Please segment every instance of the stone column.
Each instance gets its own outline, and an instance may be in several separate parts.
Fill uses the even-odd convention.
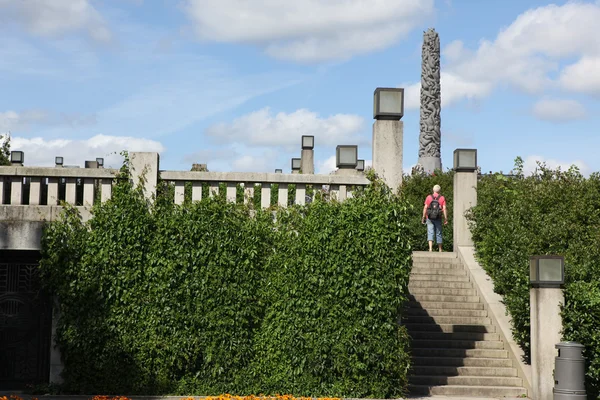
[[[560,307],[564,302],[563,290],[559,288],[530,288],[530,316],[532,384],[533,399],[553,399],[555,357],[559,354],[554,346],[561,341],[562,320],[560,314]]]
[[[314,174],[314,150],[312,149],[302,149],[301,154],[301,170],[303,174]]]
[[[129,152],[130,160],[131,173],[133,181],[136,186],[142,181],[145,197],[152,202],[156,194],[156,189],[158,181],[159,163],[159,154],[154,152]]]
[[[423,34],[422,57],[422,67],[420,101],[420,125],[419,148],[419,157],[418,164],[422,166],[424,171],[429,174],[442,167],[441,160],[441,96],[440,73],[440,42],[438,33],[433,29],[429,29]]]
[[[457,171],[454,176],[453,187],[454,196],[453,197],[453,248],[456,253],[459,246],[473,246],[472,238],[465,215],[466,211],[477,205],[477,171],[471,172],[463,172]]]
[[[373,168],[392,190],[395,194],[402,184],[403,170],[403,121],[389,120],[376,120],[373,125],[372,156]]]

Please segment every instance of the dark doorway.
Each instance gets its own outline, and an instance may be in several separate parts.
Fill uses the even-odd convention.
[[[38,251],[0,250],[0,390],[7,390],[23,389],[30,384],[48,383],[49,375],[52,307],[48,297],[41,290],[38,267],[40,255]]]

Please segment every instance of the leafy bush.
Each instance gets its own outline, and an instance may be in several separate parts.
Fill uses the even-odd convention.
[[[453,251],[453,183],[454,171],[443,172],[438,170],[433,175],[418,174],[408,175],[404,175],[401,190],[401,195],[406,202],[411,206],[408,212],[409,217],[407,222],[409,226],[408,232],[414,250],[424,251],[428,250],[427,233],[426,226],[421,223],[423,209],[425,198],[432,193],[433,186],[437,184],[441,186],[441,193],[445,198],[447,203],[448,221],[448,225],[444,225],[442,230],[443,248],[444,251]],[[438,248],[435,244],[433,248]]]
[[[597,262],[600,252],[597,244],[600,239],[600,175],[594,173],[586,180],[574,166],[567,171],[552,170],[541,164],[532,176],[524,177],[522,160],[518,157],[515,164],[515,174],[511,177],[496,174],[483,177],[478,183],[478,204],[469,216],[477,257],[494,282],[495,291],[502,295],[508,312],[513,320],[513,337],[525,352],[528,362],[530,355],[529,259],[532,255],[557,254],[565,256],[566,269],[565,306],[563,310],[564,337],[585,344],[588,359],[587,380],[589,393],[595,398],[600,392],[600,369],[597,360],[600,356],[600,319],[598,308],[600,297],[597,280],[600,275],[600,266]]]
[[[110,201],[93,206],[94,218],[84,224],[74,208],[67,208],[60,219],[45,228],[40,270],[60,312],[56,338],[63,357],[65,390],[74,393],[120,393],[143,394],[192,393],[211,395],[223,393],[288,393],[307,396],[394,397],[402,394],[409,365],[407,332],[397,324],[405,297],[412,252],[407,238],[407,205],[376,180],[358,196],[343,203],[325,202],[317,197],[312,205],[278,210],[274,221],[272,213],[226,202],[221,196],[174,206],[171,185],[161,185],[156,201],[149,207],[140,189],[134,189],[128,179],[119,179]]]

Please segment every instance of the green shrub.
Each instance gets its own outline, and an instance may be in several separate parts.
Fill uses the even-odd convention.
[[[424,251],[428,250],[427,233],[427,228],[421,222],[425,198],[432,193],[433,186],[437,184],[441,186],[441,193],[445,198],[447,203],[448,221],[448,225],[444,225],[442,230],[443,248],[444,251],[453,251],[453,183],[454,171],[443,172],[438,170],[433,175],[420,174],[404,175],[400,195],[410,205],[407,222],[409,226],[408,233],[414,250]]]
[[[494,281],[495,291],[501,295],[513,322],[513,335],[516,341],[526,353],[526,362],[530,357],[529,258],[534,255],[556,254],[565,256],[566,303],[563,313],[564,337],[585,344],[588,359],[587,384],[593,399],[600,394],[600,372],[597,360],[600,356],[600,320],[597,307],[600,297],[596,281],[600,275],[600,266],[596,261],[600,255],[600,250],[597,245],[600,238],[600,176],[596,173],[585,179],[574,166],[567,171],[552,170],[541,164],[532,176],[524,177],[522,160],[517,158],[513,178],[497,174],[484,176],[478,183],[478,204],[469,215],[471,230],[478,260]]]
[[[291,393],[296,395],[397,397],[403,392],[409,365],[407,333],[397,322],[404,303],[412,253],[407,237],[406,204],[376,181],[358,196],[343,203],[325,202],[317,197],[313,205],[279,210],[274,221],[272,212],[226,202],[221,196],[174,206],[172,185],[161,185],[155,202],[149,206],[140,189],[133,189],[128,179],[119,179],[110,201],[93,206],[94,218],[84,224],[74,208],[67,208],[59,221],[49,223],[44,231],[41,272],[48,289],[54,296],[60,315],[56,337],[64,361],[64,390],[72,393],[149,394]]]

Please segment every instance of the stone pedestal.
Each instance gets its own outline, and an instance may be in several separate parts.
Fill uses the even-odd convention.
[[[465,215],[466,211],[477,205],[477,172],[459,172],[457,171],[454,176],[453,187],[453,246],[455,253],[459,246],[473,246],[472,238]],[[443,195],[444,188],[441,190]]]
[[[442,168],[441,158],[439,157],[419,157],[418,164],[420,164],[423,168],[424,172],[428,174],[432,174],[435,170],[441,170]]]
[[[159,154],[152,152],[132,152],[130,155],[131,174],[134,185],[143,184],[145,197],[150,201],[154,198],[158,181],[159,165]]]
[[[559,354],[554,346],[561,341],[562,320],[560,314],[560,307],[564,302],[563,290],[559,288],[530,288],[530,313],[531,347],[532,385],[533,399],[553,399],[555,357]]]
[[[302,149],[301,154],[301,170],[303,174],[314,174],[314,150],[312,149]]]
[[[373,167],[376,172],[395,193],[402,186],[403,170],[403,121],[383,120],[376,120],[373,125],[372,156]]]

